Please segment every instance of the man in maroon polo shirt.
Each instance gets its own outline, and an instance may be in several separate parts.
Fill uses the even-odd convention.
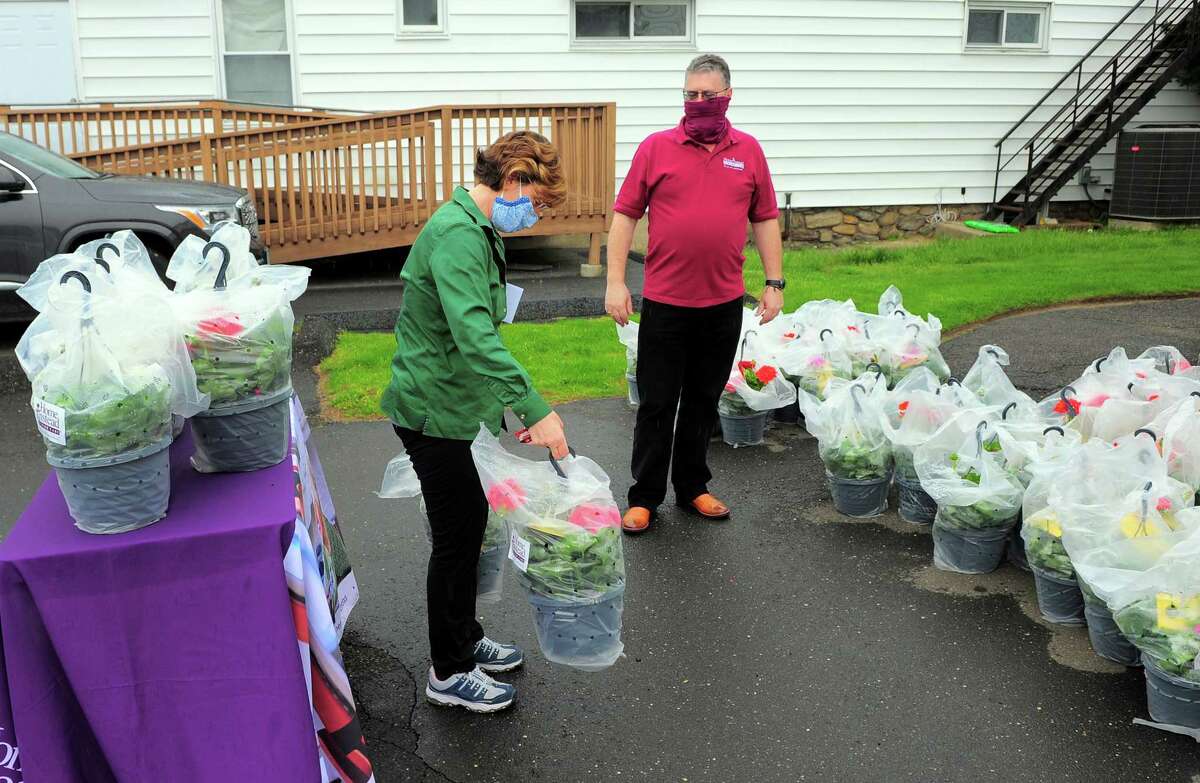
[[[731,127],[724,116],[732,95],[728,64],[716,55],[704,55],[693,60],[685,73],[684,117],[677,127],[651,135],[639,146],[614,207],[615,214],[608,241],[606,310],[618,324],[628,323],[633,304],[624,277],[635,225],[648,210],[649,235],[638,346],[637,381],[641,399],[634,436],[631,486],[623,527],[629,533],[645,532],[665,497],[669,470],[677,506],[708,519],[728,519],[731,510],[708,491],[707,449],[716,419],[717,404],[731,370],[740,334],[745,290],[742,274],[747,223],[751,225],[767,278],[757,310],[763,324],[775,318],[783,304],[782,253],[777,201],[764,155],[756,139]]]

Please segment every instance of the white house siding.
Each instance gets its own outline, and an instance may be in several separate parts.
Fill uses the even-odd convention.
[[[212,0],[73,0],[78,34],[78,54],[82,99],[89,101],[125,101],[215,97],[220,89],[216,75],[216,47]]]
[[[989,202],[996,158],[993,143],[1133,4],[1133,0],[1057,0],[1052,5],[1049,53],[964,54],[963,50],[964,0],[696,0],[696,49],[577,51],[570,47],[570,0],[526,0],[517,4],[483,0],[448,0],[449,37],[441,39],[396,38],[396,0],[291,0],[297,98],[301,104],[367,110],[402,109],[442,103],[617,102],[617,176],[622,177],[641,138],[678,120],[683,67],[695,53],[714,50],[731,61],[735,91],[731,120],[761,140],[773,169],[777,190],[799,207]],[[215,67],[214,0],[77,0],[83,92],[85,100],[214,96],[220,92]],[[1200,100],[1191,92],[1172,86],[1143,111],[1138,121],[1200,120]],[[1106,186],[1111,180],[1111,150],[1093,161]],[[1064,188],[1060,199],[1083,199],[1081,187]]]

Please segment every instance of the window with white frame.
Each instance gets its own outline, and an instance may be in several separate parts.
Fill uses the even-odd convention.
[[[222,59],[226,97],[231,100],[289,106],[294,103],[290,43],[287,19],[287,0],[221,0],[222,36]]]
[[[967,5],[965,47],[969,50],[1044,50],[1048,39],[1049,13],[1050,7],[1048,3],[1020,3],[988,2],[984,0],[970,0]]]
[[[448,29],[446,23],[446,0],[397,0],[397,35],[403,37],[444,37]]]
[[[621,3],[608,0],[572,0],[572,40],[577,45],[665,45],[670,46],[689,45],[693,42],[694,14],[694,0],[629,0]]]

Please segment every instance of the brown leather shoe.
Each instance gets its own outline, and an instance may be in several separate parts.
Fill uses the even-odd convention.
[[[686,503],[676,503],[682,509],[706,519],[717,520],[729,519],[731,515],[731,509],[711,494],[705,493]]]
[[[649,528],[653,517],[653,512],[649,509],[644,507],[632,506],[625,514],[622,521],[622,528],[626,534],[638,534],[646,532]]]

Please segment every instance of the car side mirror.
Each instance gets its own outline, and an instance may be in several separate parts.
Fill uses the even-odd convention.
[[[24,178],[7,168],[0,166],[0,192],[7,193],[18,193],[26,189],[27,184]]]

